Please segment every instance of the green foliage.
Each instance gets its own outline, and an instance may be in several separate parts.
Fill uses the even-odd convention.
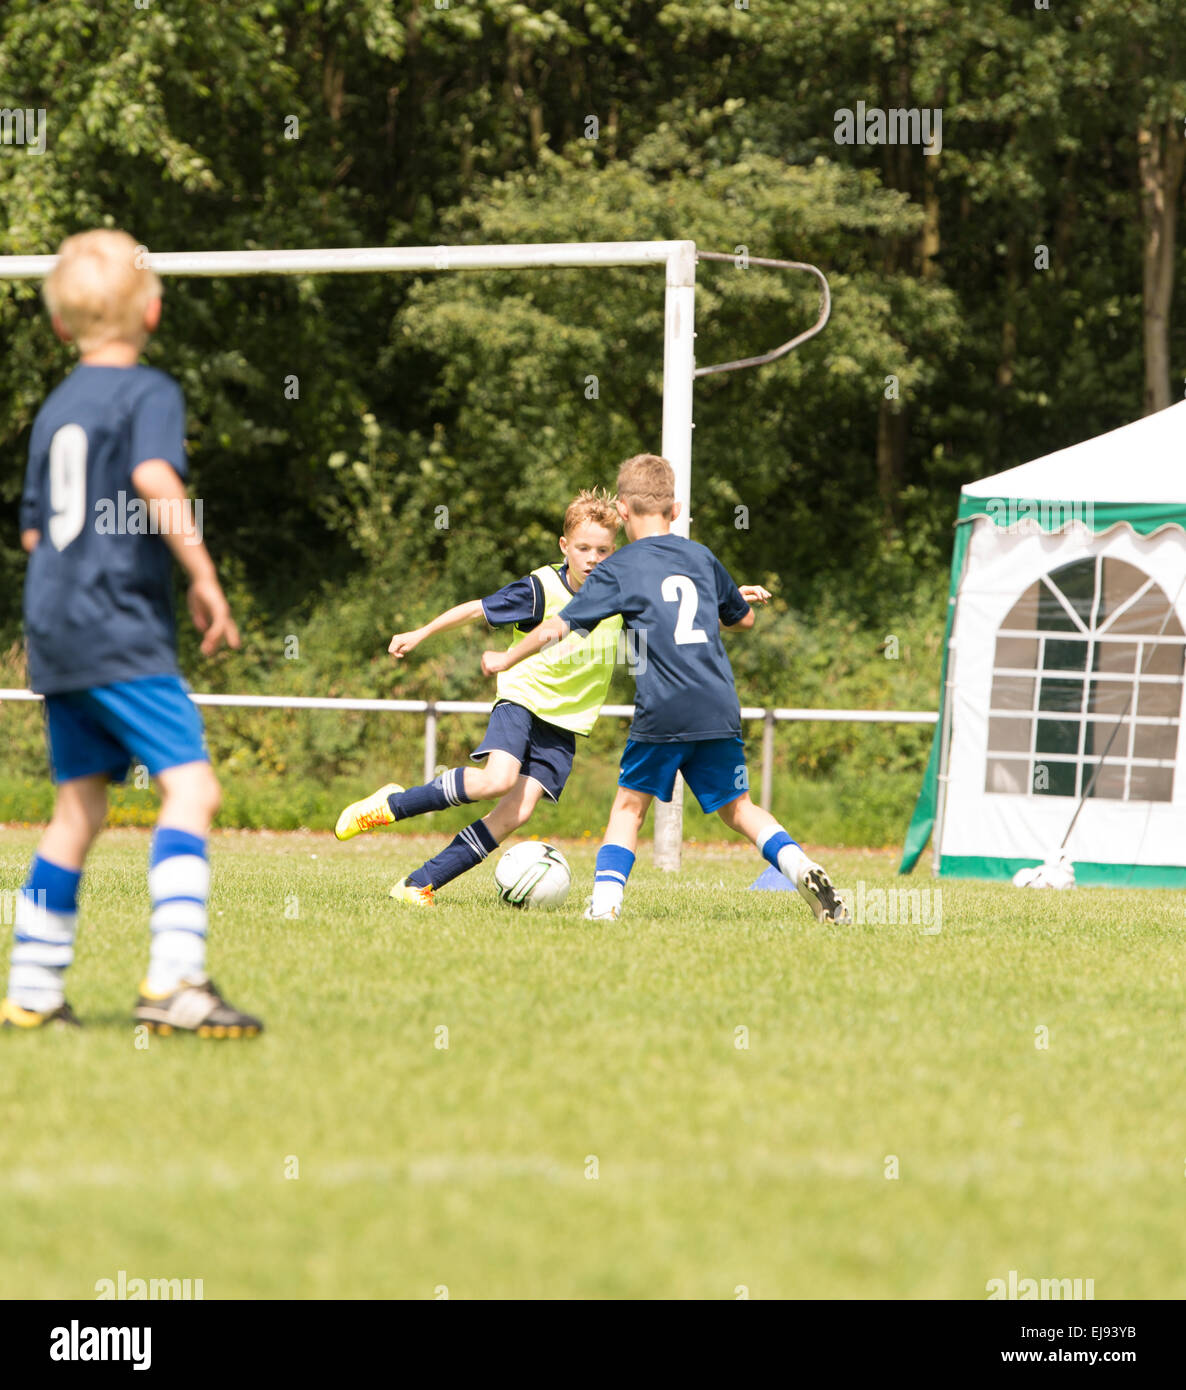
[[[422,715],[210,707],[203,711],[211,753],[223,787],[222,827],[329,830],[343,805],[390,779],[411,785],[423,779],[424,724]],[[390,633],[367,598],[327,598],[287,632],[268,626],[251,607],[248,594],[231,585],[244,626],[244,650],[201,659],[193,632],[184,633],[184,661],[199,689],[217,693],[416,699],[493,699],[493,690],[478,674],[482,648],[504,645],[507,639],[480,626],[431,639],[397,666],[385,652]],[[941,653],[945,590],[901,613],[891,629],[871,632],[865,622],[832,606],[809,618],[777,599],[750,630],[726,638],[742,704],[789,708],[926,709],[933,703]],[[814,843],[887,845],[899,841],[930,749],[931,725],[805,722],[776,724],[772,809],[797,834]],[[601,837],[614,794],[626,722],[607,715],[579,746],[572,776],[559,806],[543,805],[528,829],[543,836]],[[52,804],[39,706],[0,704],[6,735],[5,769],[0,779],[0,822],[47,819]],[[463,765],[483,734],[484,715],[444,715],[439,719],[436,767]],[[150,825],[157,805],[154,791],[129,783],[112,791],[110,824]],[[727,835],[716,816],[704,817],[688,796],[685,829],[688,839],[719,839]],[[474,817],[465,807],[401,828],[450,835]],[[752,795],[761,794],[761,723],[744,725]],[[0,665],[0,686],[24,685],[23,661],[15,648]],[[619,671],[608,703],[631,704],[633,683]],[[430,615],[401,611],[411,622]]]
[[[49,0],[0,10],[0,107],[47,111],[46,153],[0,144],[0,253],[51,253],[64,235],[91,225],[124,225],[153,250],[693,237],[703,249],[817,262],[833,284],[833,318],[821,336],[772,366],[697,381],[692,528],[744,580],[769,583],[786,606],[738,662],[752,701],[935,704],[935,653],[887,681],[868,663],[884,637],[939,609],[959,485],[1132,419],[1143,403],[1140,139],[1158,121],[1180,140],[1186,0],[1091,1],[1039,11],[1007,0],[796,1],[795,5],[486,0],[447,6],[269,0],[105,8],[82,0]],[[186,635],[182,661],[198,689],[386,693],[394,684],[382,650],[391,632],[496,587],[553,555],[562,511],[577,486],[612,482],[622,457],[661,445],[662,297],[656,273],[622,270],[168,280],[164,323],[147,359],[175,374],[188,396],[191,481],[249,641],[242,655],[206,663]],[[14,523],[32,418],[73,358],[52,334],[33,282],[0,282],[0,645],[17,641],[22,567]],[[816,292],[807,278],[703,261],[698,270],[697,361],[720,362],[774,347],[815,318]],[[256,715],[227,716],[221,753],[266,779],[284,759],[317,780],[373,765],[369,720],[279,724],[270,752]],[[924,732],[837,728],[790,733],[791,756],[814,777],[838,776],[858,758],[887,769],[917,765]],[[858,104],[942,108],[943,150],[835,143],[836,112]],[[476,697],[477,633],[399,674],[404,694]],[[1170,328],[1170,354],[1181,376],[1186,332],[1181,314]],[[294,633],[316,658],[285,659],[284,638]],[[20,734],[11,757],[26,772],[35,760]]]

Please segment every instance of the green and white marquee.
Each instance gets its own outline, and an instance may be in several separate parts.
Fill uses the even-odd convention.
[[[1186,775],[1182,762],[1186,596],[1186,408],[1186,401],[1097,438],[970,484],[961,493],[952,565],[939,718],[925,778],[908,834],[900,872],[909,872],[933,836],[934,872],[942,876],[1006,879],[1057,850],[1086,794],[1066,848],[1080,885],[1186,886]]]

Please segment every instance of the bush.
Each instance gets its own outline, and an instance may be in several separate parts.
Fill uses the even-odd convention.
[[[493,699],[493,687],[478,674],[480,651],[507,640],[477,628],[430,642],[397,668],[385,652],[394,619],[411,624],[423,615],[377,615],[374,598],[322,598],[305,617],[275,631],[235,586],[233,574],[228,587],[245,637],[243,651],[201,659],[191,628],[183,627],[182,659],[195,690],[282,695],[428,699]],[[343,803],[386,781],[420,782],[423,771],[424,719],[416,714],[205,708],[209,746],[225,792],[220,825],[255,828],[331,828]],[[925,709],[936,706],[945,596],[923,593],[890,632],[872,631],[836,607],[805,617],[777,599],[749,632],[725,637],[743,705],[816,708]],[[883,846],[900,840],[930,751],[931,726],[806,722],[776,725],[773,810],[794,835],[816,843]],[[600,837],[612,799],[626,721],[604,717],[580,747],[572,778],[559,807],[543,806],[529,830],[543,835]],[[32,822],[46,819],[52,806],[39,705],[4,704],[6,759],[0,790],[0,820]],[[462,765],[484,729],[483,716],[443,716],[438,725],[437,767]],[[129,784],[112,790],[111,822],[149,825],[155,816],[156,794]],[[688,838],[723,838],[727,833],[716,817],[705,818],[688,797],[685,828]],[[753,796],[760,796],[761,725],[744,724]],[[18,688],[25,685],[23,654],[15,646],[0,660],[0,684]],[[474,809],[462,807],[413,826],[451,831],[473,819]],[[616,674],[610,703],[631,703],[633,691],[628,677]]]

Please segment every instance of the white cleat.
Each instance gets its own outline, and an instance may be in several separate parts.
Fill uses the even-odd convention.
[[[605,921],[618,920],[621,915],[621,906],[616,904],[603,913],[593,913],[593,900],[591,896],[587,901],[583,916],[584,920],[595,921]]]
[[[824,869],[820,865],[809,863],[804,869],[797,886],[800,894],[808,902],[818,922],[849,926],[852,922],[851,913],[836,891]]]

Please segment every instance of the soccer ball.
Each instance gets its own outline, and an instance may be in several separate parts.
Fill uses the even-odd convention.
[[[517,844],[503,854],[495,867],[495,877],[500,901],[513,907],[553,909],[560,906],[568,895],[571,885],[571,872],[565,857],[553,846],[544,842],[528,841]]]

